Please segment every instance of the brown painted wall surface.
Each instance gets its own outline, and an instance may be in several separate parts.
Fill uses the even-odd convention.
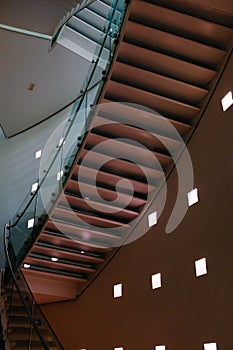
[[[43,306],[47,316],[67,350],[85,349],[90,350],[109,350],[122,346],[126,350],[153,350],[156,345],[167,345],[166,350],[203,350],[203,343],[216,342],[219,350],[233,350],[233,260],[232,207],[233,192],[232,187],[233,164],[232,153],[233,107],[223,114],[219,100],[233,87],[233,56],[230,61],[201,122],[191,140],[189,148],[193,163],[195,178],[195,185],[198,189],[200,202],[189,209],[184,219],[177,229],[170,234],[165,234],[164,229],[174,203],[177,187],[175,171],[169,179],[167,204],[158,224],[139,240],[120,249],[111,262],[80,298],[76,301]],[[194,271],[194,261],[203,257],[207,259],[208,274],[196,279]],[[151,274],[162,272],[162,288],[151,291],[150,282]],[[112,286],[117,283],[123,283],[123,297],[118,299],[112,298]]]

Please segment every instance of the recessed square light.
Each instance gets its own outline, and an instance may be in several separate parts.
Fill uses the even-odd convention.
[[[148,223],[149,227],[151,227],[157,224],[157,212],[154,212],[148,215]]]
[[[194,204],[198,202],[198,191],[196,187],[195,189],[194,189],[187,194],[188,200],[188,205],[191,206]]]
[[[42,154],[42,150],[38,150],[35,154],[35,159],[36,159],[40,158]]]
[[[115,347],[114,350],[124,350],[124,348],[122,347]]]
[[[24,262],[23,267],[27,269],[31,267],[31,265],[26,263],[25,264]]]
[[[63,175],[63,171],[61,171],[57,173],[57,181],[59,181]]]
[[[207,271],[206,258],[201,258],[203,259],[196,260],[195,263],[195,267],[196,275],[197,277],[207,274]]]
[[[113,294],[114,298],[117,298],[122,297],[122,284],[117,284],[113,286]]]
[[[204,350],[217,350],[217,344],[215,343],[208,343],[204,344]]]
[[[232,92],[230,91],[222,98],[221,102],[224,113],[233,103]]]
[[[35,192],[38,188],[38,182],[34,183],[33,183],[31,188],[31,192]]]
[[[28,225],[27,226],[28,228],[32,228],[34,225],[34,218],[28,220]]]
[[[161,287],[162,286],[161,279],[161,273],[159,273],[152,275],[151,281],[152,283],[152,289],[156,289]]]
[[[155,350],[166,350],[166,346],[164,345],[157,345],[156,347],[155,345]]]

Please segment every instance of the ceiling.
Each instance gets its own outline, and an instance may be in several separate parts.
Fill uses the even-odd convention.
[[[52,34],[56,26],[59,21],[66,13],[69,10],[80,1],[74,0],[36,0],[38,1],[22,0],[19,1],[15,0],[0,0],[0,23],[8,24],[9,25],[43,33],[46,34]]]
[[[28,36],[0,29],[0,46],[1,50],[0,61],[0,124],[6,137],[10,137],[26,129],[43,120],[58,110],[78,96],[85,76],[89,66],[89,62],[60,45],[56,45],[52,52],[48,53],[49,42],[46,40]],[[55,27],[58,21],[70,7],[79,1],[47,0],[41,0],[34,2],[27,0],[18,1],[12,0],[0,0],[0,23],[40,32],[46,34],[52,34]],[[35,84],[34,90],[30,91],[29,88],[30,84]]]

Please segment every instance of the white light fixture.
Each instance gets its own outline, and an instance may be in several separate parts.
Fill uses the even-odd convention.
[[[63,175],[63,171],[61,171],[57,173],[57,181],[59,181]]]
[[[161,277],[161,273],[159,273],[152,275],[151,281],[152,283],[152,289],[156,289],[161,287],[162,286]]]
[[[157,345],[156,347],[155,345],[155,350],[166,350],[166,346],[164,345]]]
[[[35,192],[38,188],[38,182],[34,183],[33,183],[31,188],[31,192]]]
[[[40,158],[42,154],[42,150],[38,150],[35,154],[35,159],[36,159]]]
[[[81,254],[85,254],[85,251],[81,250],[80,252]]]
[[[122,347],[115,347],[114,350],[124,350],[124,348]]]
[[[54,257],[51,257],[51,261],[56,262],[58,261],[58,258]]]
[[[204,350],[217,350],[217,344],[215,343],[208,343],[204,344]]]
[[[28,225],[27,226],[28,228],[32,228],[34,225],[34,218],[28,220]]]
[[[117,284],[113,286],[113,294],[114,298],[117,298],[122,297],[122,284]]]
[[[32,266],[30,264],[24,263],[23,266],[24,268],[28,269]]]
[[[233,100],[232,93],[230,90],[222,99],[221,102],[224,113],[233,103]]]
[[[195,263],[195,267],[196,275],[197,277],[207,274],[207,271],[206,258],[201,258],[203,259],[196,260]]]
[[[59,147],[63,144],[64,138],[65,137],[63,137],[59,139],[59,145],[58,143]]]
[[[154,212],[148,215],[148,223],[149,227],[151,227],[157,224],[157,212]]]
[[[187,194],[188,200],[188,205],[191,206],[194,204],[198,202],[198,191],[196,187],[195,189],[194,189]]]

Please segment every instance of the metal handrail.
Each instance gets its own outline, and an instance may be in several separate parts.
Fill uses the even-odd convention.
[[[4,235],[3,239],[4,249],[5,254],[7,263],[8,264],[12,279],[22,303],[24,307],[30,321],[45,350],[49,350],[49,347],[43,336],[40,331],[38,325],[38,323],[34,318],[28,306],[22,293],[15,274],[14,269],[11,262],[10,256],[8,251],[7,240],[9,240],[9,235],[7,238],[7,233],[6,233],[10,226],[5,224],[4,229]],[[20,276],[25,284],[33,302],[37,307],[44,319],[44,320],[57,343],[60,347],[61,350],[65,350],[64,349],[62,345],[46,319],[45,318],[39,306],[36,302],[30,289],[23,275],[19,269],[20,273]]]
[[[89,86],[94,75],[99,62],[99,59],[103,51],[109,34],[110,34],[113,16],[117,7],[117,2],[116,2],[113,8],[112,16],[111,17],[108,24],[104,39],[100,47],[97,59],[93,62],[94,64],[93,68],[87,82],[85,90],[77,97],[75,101],[79,100],[79,104],[75,113],[74,117],[71,122],[64,137],[65,139],[69,133],[69,132],[73,125],[80,108],[84,99],[88,93],[89,92],[97,86],[103,79],[103,77],[98,81],[90,87]],[[28,203],[25,208],[18,217],[17,220],[9,227],[11,228],[16,226],[24,214],[27,210],[37,194],[39,193],[41,186],[44,182],[46,178],[46,175],[52,167],[56,160],[59,154],[59,150],[58,150],[54,157],[43,178],[39,184],[36,191],[33,193]]]

